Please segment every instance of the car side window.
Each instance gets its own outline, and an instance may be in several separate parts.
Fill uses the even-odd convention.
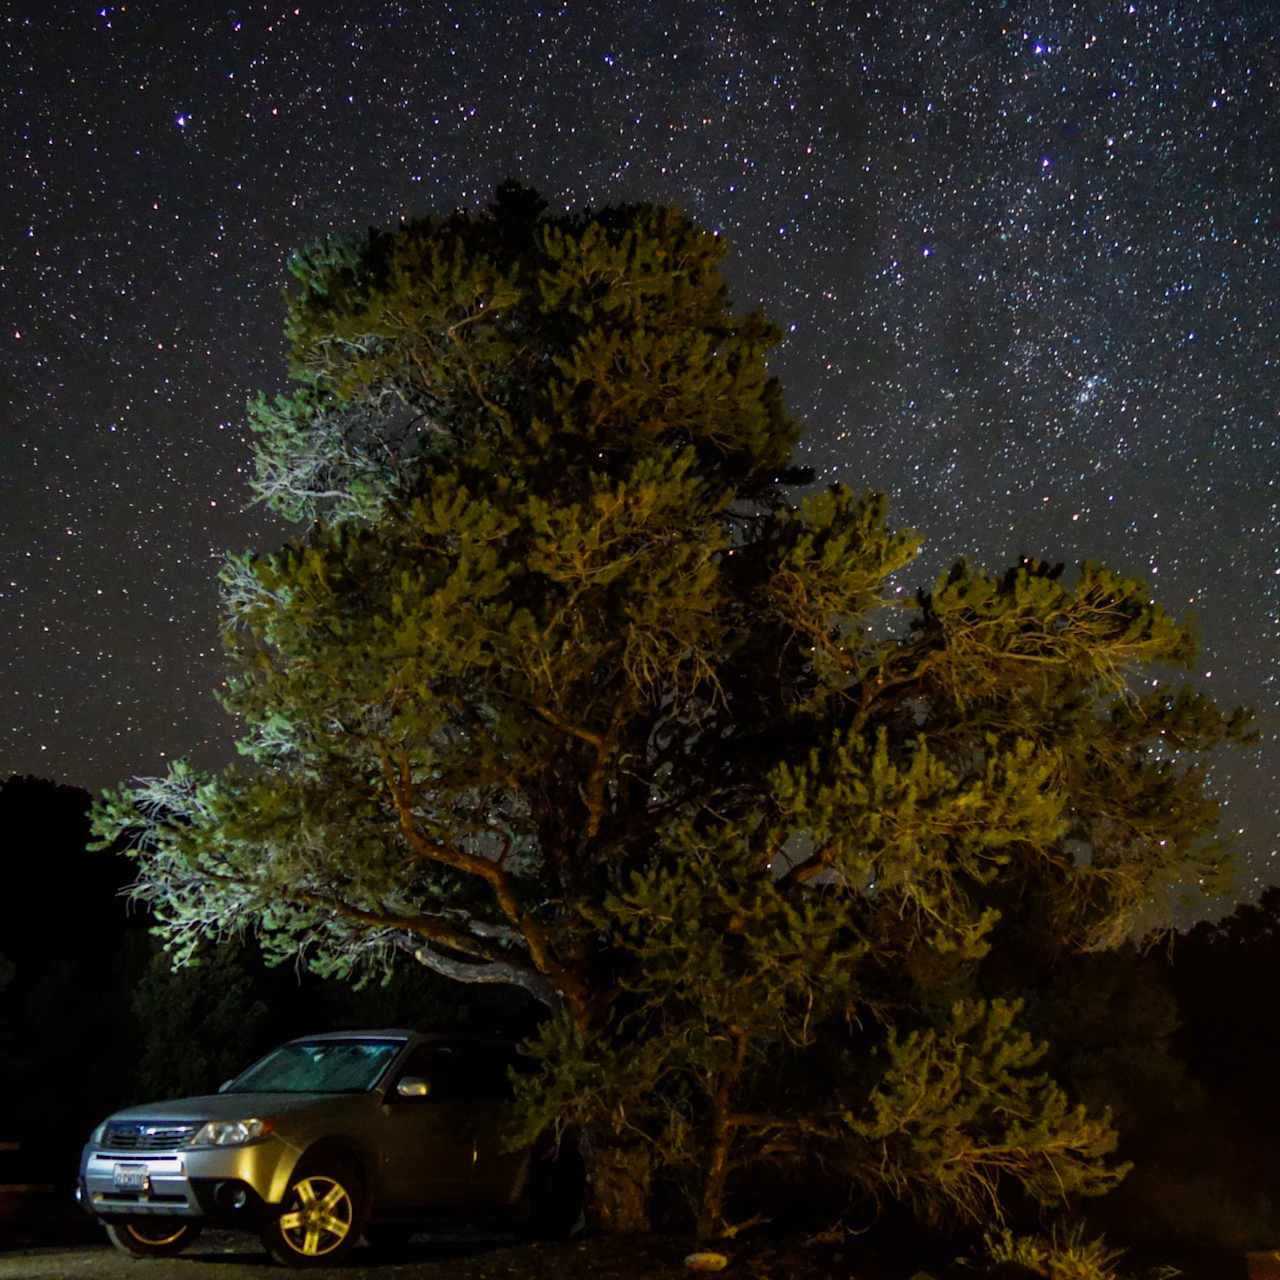
[[[514,1094],[506,1072],[512,1061],[512,1053],[500,1046],[464,1044],[432,1044],[420,1046],[411,1054],[398,1077],[425,1077],[430,1083],[429,1100],[436,1102],[509,1102]]]
[[[513,1096],[511,1084],[507,1076],[507,1070],[511,1060],[511,1054],[501,1047],[478,1045],[458,1046],[458,1060],[466,1100],[477,1102],[509,1102]]]
[[[419,1046],[410,1056],[405,1065],[399,1073],[399,1078],[412,1077],[425,1078],[430,1084],[429,1100],[435,1102],[457,1101],[459,1096],[459,1064],[451,1047],[433,1044]]]

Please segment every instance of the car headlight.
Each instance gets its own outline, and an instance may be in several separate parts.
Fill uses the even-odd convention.
[[[93,1131],[88,1140],[90,1145],[96,1145],[101,1144],[104,1138],[108,1122],[104,1120]]]
[[[271,1121],[255,1118],[230,1121],[210,1121],[203,1125],[190,1141],[190,1146],[240,1146],[259,1140],[272,1131]]]

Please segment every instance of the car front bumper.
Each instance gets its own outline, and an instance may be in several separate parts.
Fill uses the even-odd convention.
[[[77,1197],[85,1210],[98,1217],[173,1216],[220,1222],[246,1222],[260,1216],[267,1204],[278,1203],[284,1192],[297,1152],[274,1137],[240,1147],[191,1149],[167,1152],[128,1153],[105,1151],[92,1144],[82,1154]]]

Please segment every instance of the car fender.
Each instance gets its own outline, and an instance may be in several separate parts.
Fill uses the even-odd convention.
[[[267,1203],[277,1205],[283,1201],[290,1182],[303,1154],[303,1149],[291,1143],[282,1143],[283,1150],[273,1167],[269,1186],[265,1191],[264,1198]]]
[[[374,1190],[373,1172],[376,1168],[376,1162],[372,1162],[368,1152],[354,1139],[340,1135],[321,1137],[303,1148],[291,1148],[292,1159],[278,1163],[273,1177],[270,1200],[274,1204],[280,1204],[284,1199],[291,1181],[299,1167],[325,1167],[326,1163],[335,1162],[353,1168],[360,1177],[367,1193],[372,1194]]]

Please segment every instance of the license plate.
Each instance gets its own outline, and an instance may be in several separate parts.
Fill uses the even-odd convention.
[[[115,1164],[113,1171],[113,1186],[118,1190],[149,1191],[148,1167],[144,1165],[135,1165]]]

